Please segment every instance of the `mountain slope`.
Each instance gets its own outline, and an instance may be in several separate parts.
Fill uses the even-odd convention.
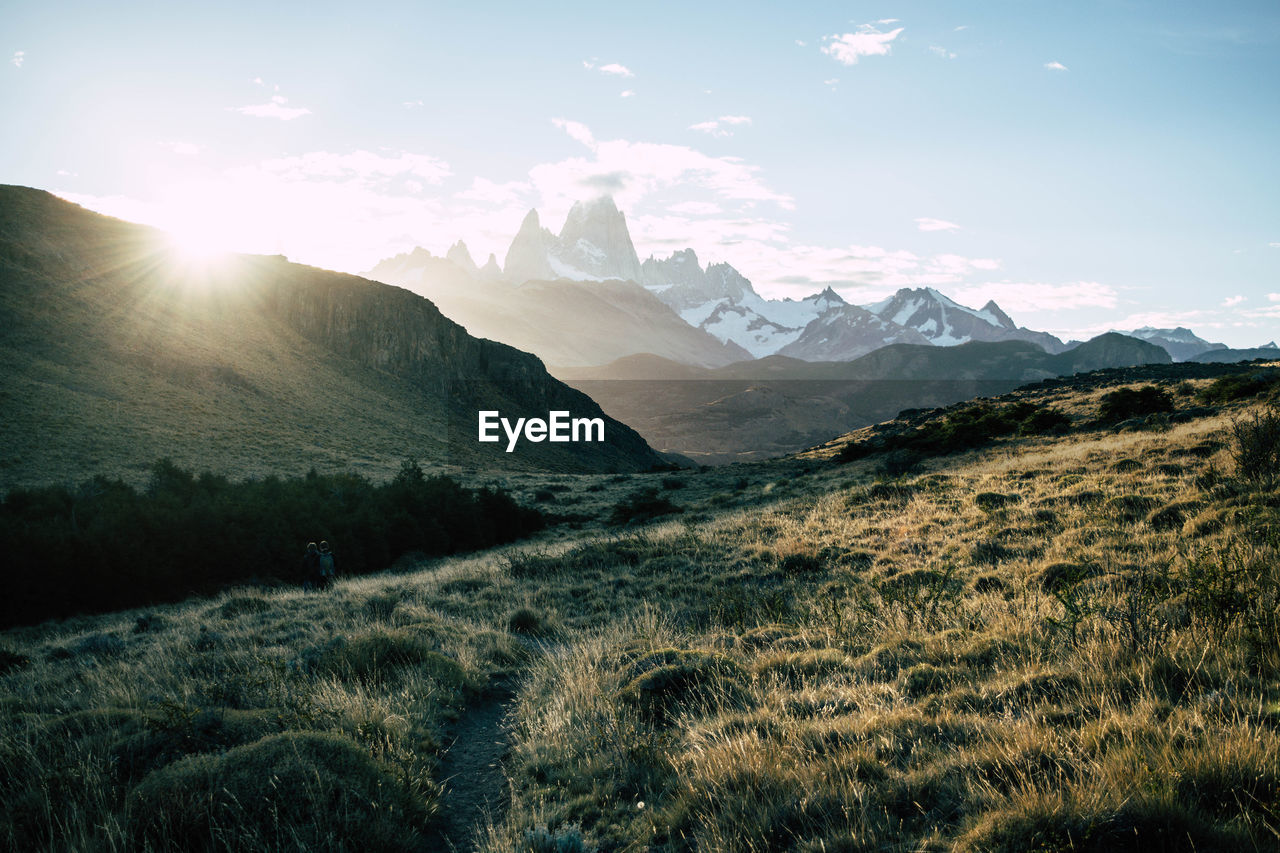
[[[653,446],[712,465],[775,456],[828,440],[821,436],[880,421],[908,408],[933,407],[1006,392],[1026,383],[1103,368],[1169,364],[1170,356],[1158,346],[1121,335],[1107,333],[1064,353],[1050,354],[1029,341],[976,341],[947,348],[928,344],[898,344],[882,347],[850,362],[813,362],[777,355],[713,369],[693,370],[657,358],[636,358],[597,368],[557,372],[558,376],[596,399],[606,411],[634,426]]]
[[[587,281],[533,279],[516,286],[469,275],[455,265],[419,249],[384,261],[370,271],[368,276],[415,291],[433,301],[447,316],[466,327],[473,335],[503,342],[539,356],[546,364],[562,366],[600,365],[633,354],[652,353],[697,366],[718,366],[752,356],[734,344],[724,344],[704,331],[690,326],[654,295],[634,282],[617,280]]]
[[[600,414],[594,402],[550,377],[538,359],[510,347],[474,338],[419,295],[360,278],[293,264],[277,257],[233,256],[208,267],[186,263],[151,229],[100,216],[36,190],[6,186],[0,189],[0,389],[6,416],[0,424],[0,486],[81,478],[98,472],[134,476],[162,456],[188,467],[236,475],[295,474],[312,466],[386,473],[408,455],[438,463],[587,470],[636,470],[660,461],[633,431],[619,423],[606,424],[606,444],[524,444],[512,455],[476,441],[477,408],[493,408],[515,418],[564,408],[583,418]]]

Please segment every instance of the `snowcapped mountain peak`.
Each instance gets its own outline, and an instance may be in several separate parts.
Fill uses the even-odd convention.
[[[542,227],[536,210],[531,210],[526,216],[508,252],[504,269],[506,276],[514,282],[546,278],[565,278],[575,280],[594,280],[617,279],[637,281],[641,278],[641,267],[628,231],[625,218],[608,195],[586,201],[575,202],[558,237]]]
[[[894,324],[914,329],[935,345],[955,345],[974,340],[991,341],[1013,339],[1033,341],[1051,352],[1061,351],[1063,343],[1049,334],[1021,329],[991,300],[982,309],[976,310],[960,304],[931,287],[917,289],[903,288],[890,298],[867,308],[874,314]]]

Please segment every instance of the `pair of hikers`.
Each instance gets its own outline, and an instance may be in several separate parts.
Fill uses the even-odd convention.
[[[318,546],[313,541],[307,545],[302,562],[303,566],[303,589],[315,589],[320,590],[327,589],[333,581],[336,573],[334,556],[327,541],[321,541]]]

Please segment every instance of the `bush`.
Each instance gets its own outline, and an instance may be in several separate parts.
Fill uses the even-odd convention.
[[[1137,389],[1123,388],[1106,393],[1102,398],[1099,410],[1099,421],[1106,423],[1113,423],[1132,418],[1173,411],[1174,407],[1171,395],[1166,391],[1154,385],[1148,385]]]
[[[232,748],[222,755],[199,755],[185,758],[148,775],[129,797],[128,811],[130,831],[138,848],[179,849],[187,851],[277,849],[401,851],[420,844],[419,830],[426,821],[429,792],[414,790],[348,738],[334,733],[290,732],[268,736],[252,744]]]
[[[638,522],[642,523],[664,515],[682,513],[684,510],[666,498],[658,495],[657,488],[645,488],[636,491],[617,503],[613,508],[610,515],[610,523],[616,525]]]
[[[413,666],[447,687],[456,688],[464,686],[468,680],[462,667],[454,660],[434,650],[429,642],[404,630],[389,631],[375,631],[346,640],[339,638],[325,646],[315,657],[314,667],[319,671],[350,679],[369,681],[383,681],[398,668]]]
[[[140,491],[119,480],[97,477],[72,490],[63,486],[13,490],[0,501],[0,545],[10,576],[24,579],[0,604],[0,628],[83,612],[103,612],[183,599],[194,593],[210,594],[234,585],[280,578],[300,582],[303,544],[325,538],[335,543],[340,574],[360,574],[384,569],[404,553],[448,554],[514,541],[543,527],[545,519],[536,509],[521,507],[505,492],[467,489],[447,477],[427,477],[417,464],[408,460],[392,481],[379,486],[353,474],[309,475],[286,480],[273,477],[236,483],[209,473],[196,476],[162,460],[153,467],[149,485]],[[259,598],[241,597],[225,602],[225,619],[266,606]]]
[[[672,721],[679,712],[724,704],[739,705],[745,700],[745,675],[736,662],[718,654],[672,649],[667,649],[647,656],[633,663],[632,672],[639,672],[620,691],[619,700],[635,708],[646,721],[660,726]]]
[[[1280,404],[1272,403],[1259,411],[1254,411],[1250,417],[1237,419],[1232,422],[1230,453],[1236,469],[1237,476],[1260,490],[1270,491],[1280,485]]]
[[[1271,373],[1258,372],[1232,374],[1221,377],[1199,391],[1197,396],[1202,402],[1222,404],[1245,398],[1257,396],[1271,390],[1280,380],[1280,376]]]

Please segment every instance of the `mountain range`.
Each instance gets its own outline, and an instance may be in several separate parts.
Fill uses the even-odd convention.
[[[629,355],[648,353],[693,366],[714,368],[740,360],[780,356],[815,362],[848,361],[897,343],[950,347],[969,342],[1027,341],[1054,355],[1080,345],[1019,325],[992,300],[977,309],[960,304],[932,287],[904,288],[880,302],[863,306],[851,304],[830,288],[798,300],[763,298],[749,280],[728,263],[701,264],[693,248],[639,261],[623,214],[608,195],[573,205],[558,236],[542,226],[537,210],[529,211],[512,242],[500,270],[493,255],[480,269],[460,241],[441,260],[420,248],[379,263],[368,276],[409,288],[435,301],[450,316],[478,335],[500,340],[539,355],[553,369],[605,365]],[[1185,328],[1159,329],[1149,327],[1120,333],[1161,346],[1175,361],[1187,360],[1227,347],[1204,340]]]
[[[0,365],[0,488],[49,482],[77,482],[98,473],[137,479],[161,456],[188,468],[238,476],[297,475],[311,467],[385,475],[410,456],[434,464],[575,471],[636,471],[666,462],[631,429],[607,417],[591,399],[551,377],[538,358],[504,344],[475,338],[420,296],[386,284],[288,262],[280,257],[236,255],[201,264],[176,253],[162,232],[96,214],[36,189],[0,186]],[[577,417],[606,417],[604,443],[524,444],[513,454],[477,441],[477,410],[494,409],[513,420],[565,409]]]

